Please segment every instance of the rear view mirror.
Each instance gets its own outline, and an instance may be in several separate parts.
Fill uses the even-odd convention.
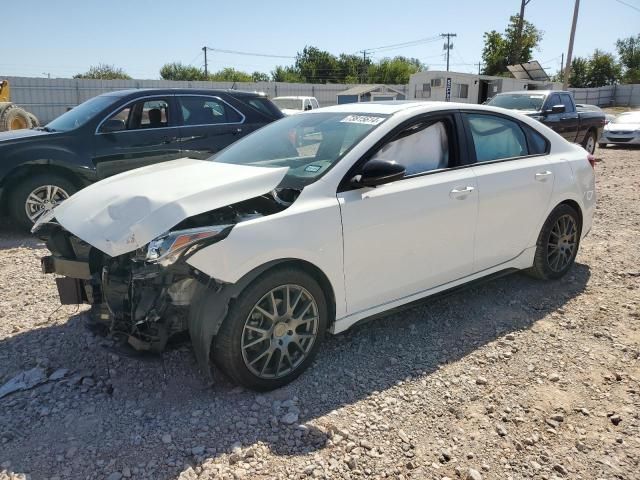
[[[405,167],[397,163],[390,161],[371,160],[363,166],[361,174],[353,177],[350,182],[353,186],[360,187],[364,186],[373,187],[395,181],[403,178],[405,174]]]
[[[103,123],[100,129],[100,133],[110,133],[125,130],[126,128],[124,120],[118,119],[109,119]]]

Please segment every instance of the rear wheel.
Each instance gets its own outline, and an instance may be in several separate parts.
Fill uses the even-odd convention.
[[[593,131],[589,131],[583,142],[582,146],[589,154],[593,154],[595,151],[597,142],[596,133]]]
[[[326,329],[328,312],[325,296],[319,284],[312,276],[301,270],[287,268],[269,272],[251,283],[234,303],[214,340],[212,356],[215,362],[233,381],[247,387],[258,390],[270,390],[286,385],[302,373],[311,363],[323,338]]]
[[[56,207],[59,204],[70,197],[77,189],[74,184],[67,179],[57,174],[40,174],[24,180],[16,186],[10,194],[9,200],[10,212],[14,220],[21,226],[28,229],[37,221],[40,216]]]
[[[7,131],[31,128],[31,122],[27,112],[16,105],[11,104],[5,108],[0,115],[0,131]]]
[[[574,262],[579,246],[581,227],[578,214],[575,209],[568,205],[562,204],[555,208],[548,217],[539,235],[533,266],[527,271],[534,277],[545,280],[557,279],[565,275]]]

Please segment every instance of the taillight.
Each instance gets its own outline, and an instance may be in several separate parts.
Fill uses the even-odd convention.
[[[594,155],[590,154],[588,154],[587,157],[587,159],[590,164],[592,168],[595,168],[596,158]]]

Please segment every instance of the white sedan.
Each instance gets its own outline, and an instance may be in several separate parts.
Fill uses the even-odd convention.
[[[538,122],[522,115],[493,107],[433,102],[383,102],[340,105],[281,119],[244,138],[208,160],[180,159],[124,173],[86,187],[40,220],[33,231],[46,240],[52,255],[42,260],[44,272],[64,275],[56,279],[62,303],[92,303],[92,322],[103,325],[115,337],[140,350],[160,352],[175,333],[188,331],[200,364],[208,371],[214,363],[236,382],[258,390],[274,389],[291,381],[309,366],[326,332],[339,333],[366,318],[478,279],[522,269],[541,279],[559,279],[572,267],[581,240],[590,229],[596,201],[592,157]]]
[[[640,111],[632,111],[619,114],[611,121],[605,125],[602,135],[598,141],[600,147],[605,147],[609,144],[618,145],[640,145]]]

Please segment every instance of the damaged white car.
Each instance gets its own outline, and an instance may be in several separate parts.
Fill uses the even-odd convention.
[[[173,334],[188,331],[199,363],[207,370],[214,363],[239,384],[264,391],[289,383],[310,364],[326,332],[339,333],[359,321],[475,280],[525,268],[543,280],[564,276],[575,259],[580,241],[590,230],[596,197],[591,156],[533,119],[496,108],[433,102],[385,102],[341,105],[282,119],[253,133],[208,160],[180,159],[120,174],[85,188],[39,220],[32,231],[45,240],[52,255],[42,259],[44,272],[55,274],[62,303],[91,303],[93,321],[138,350],[161,352]]]

